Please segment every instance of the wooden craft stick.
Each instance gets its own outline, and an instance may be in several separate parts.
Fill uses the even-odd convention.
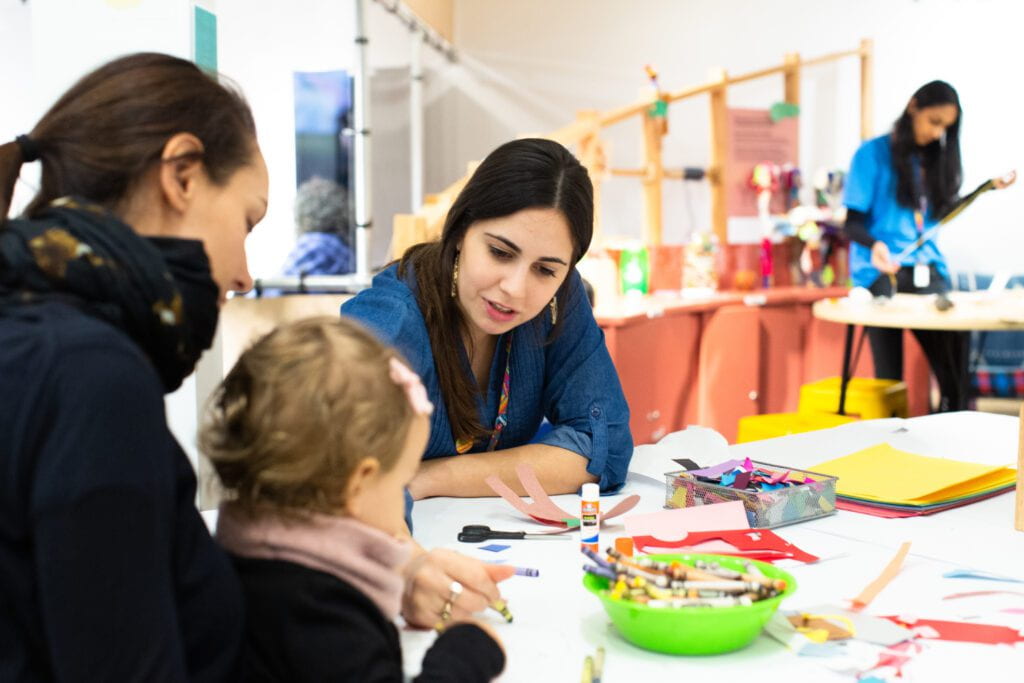
[[[1022,405],[1020,417],[1020,428],[1017,471],[1016,497],[1015,504],[1015,529],[1019,531],[1024,531],[1024,405]]]
[[[903,543],[894,557],[878,577],[865,588],[852,602],[853,609],[859,610],[865,607],[892,581],[899,572],[912,543],[908,541]]]

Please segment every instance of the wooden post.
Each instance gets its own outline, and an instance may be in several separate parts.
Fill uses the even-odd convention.
[[[784,80],[784,88],[785,102],[799,106],[800,102],[800,66],[801,62],[799,53],[786,53],[784,60],[785,69]]]
[[[427,240],[427,228],[425,216],[416,214],[395,214],[393,221],[393,231],[391,249],[392,258],[399,259],[409,247]]]
[[[662,182],[664,175],[662,159],[662,138],[664,134],[664,119],[655,116],[648,110],[643,114],[645,173],[643,181],[644,199],[644,243],[648,246],[660,245],[662,241]]]
[[[599,112],[595,110],[582,110],[577,112],[577,121],[587,125],[589,132],[580,140],[578,149],[580,161],[587,170],[593,186],[593,234],[591,242],[591,248],[601,248],[603,240],[601,226],[601,189],[607,169],[607,162],[602,145],[598,136],[600,130],[599,119]]]
[[[873,109],[873,41],[869,39],[863,39],[860,45],[861,53],[860,57],[861,73],[861,128],[860,132],[862,141],[873,137],[872,113]]]
[[[1019,427],[1020,431],[1018,452],[1017,477],[1015,508],[1015,529],[1019,531],[1024,531],[1024,406],[1022,406],[1020,416],[1020,423]]]
[[[710,82],[719,84],[710,93],[711,168],[708,177],[711,189],[711,216],[712,228],[718,239],[720,248],[724,249],[727,243],[726,162],[728,143],[728,125],[726,92],[727,76],[725,69],[716,69],[712,71]]]

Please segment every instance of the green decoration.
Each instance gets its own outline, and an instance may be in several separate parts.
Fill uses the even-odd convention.
[[[772,104],[770,111],[771,122],[776,123],[781,120],[790,117],[797,117],[799,114],[799,105],[783,102]]]
[[[651,105],[651,107],[647,110],[649,115],[656,118],[663,118],[667,116],[668,104],[665,100],[659,99]]]

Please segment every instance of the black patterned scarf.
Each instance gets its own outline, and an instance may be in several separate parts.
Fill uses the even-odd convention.
[[[174,391],[193,370],[200,355],[212,344],[218,317],[218,288],[210,275],[210,265],[202,243],[194,240],[142,237],[106,209],[76,198],[63,198],[55,201],[32,219],[13,219],[0,229],[0,307],[56,300],[66,301],[118,327],[134,340],[152,361],[167,392]]]

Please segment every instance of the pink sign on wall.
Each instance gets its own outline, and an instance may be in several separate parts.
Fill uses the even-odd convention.
[[[758,242],[761,234],[757,216],[757,193],[750,185],[750,177],[755,165],[761,162],[770,162],[778,165],[797,164],[799,158],[798,139],[798,117],[787,117],[773,123],[768,109],[728,109],[728,140],[725,177],[729,243]],[[779,192],[772,196],[770,209],[773,214],[784,213],[786,209],[783,193]]]

